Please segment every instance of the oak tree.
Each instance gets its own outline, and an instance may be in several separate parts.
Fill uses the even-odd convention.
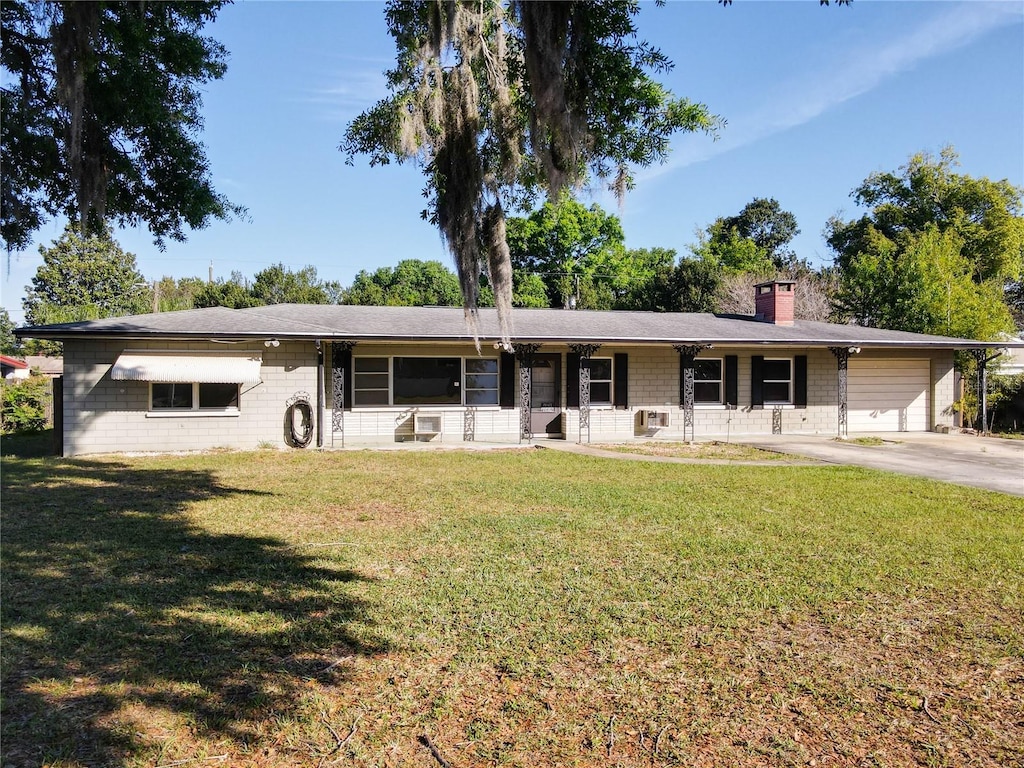
[[[40,246],[39,252],[43,260],[27,289],[23,303],[27,324],[36,325],[123,316],[148,311],[149,285],[138,270],[135,255],[124,251],[108,233],[82,235],[76,224],[69,224],[60,238],[49,247]]]
[[[551,200],[591,179],[608,185],[619,197],[632,185],[631,168],[664,159],[670,137],[678,131],[715,131],[720,121],[704,106],[673,95],[652,77],[673,66],[662,52],[637,37],[635,17],[640,5],[634,0],[440,2],[407,3],[394,0],[386,5],[386,19],[397,50],[396,66],[387,75],[392,95],[357,117],[348,127],[341,147],[351,163],[356,155],[368,155],[371,165],[413,160],[425,173],[426,218],[437,225],[455,261],[468,319],[472,321],[483,271],[489,278],[507,339],[513,291],[512,268],[506,236],[506,210],[528,211],[539,193],[547,192]]]
[[[85,234],[104,232],[107,221],[123,225],[145,224],[161,246],[166,238],[184,241],[187,229],[203,228],[213,218],[227,219],[245,211],[214,190],[205,149],[197,137],[202,126],[200,87],[226,73],[226,51],[220,43],[202,34],[205,24],[214,19],[223,3],[170,0],[163,2],[31,2],[27,0],[5,0],[0,6],[3,69],[9,74],[3,87],[0,126],[5,164],[0,190],[0,233],[9,251],[24,248],[48,217],[65,215]]]

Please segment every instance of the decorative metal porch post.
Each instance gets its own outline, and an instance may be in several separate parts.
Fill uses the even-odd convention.
[[[589,361],[593,354],[600,348],[601,344],[592,344],[574,343],[568,345],[572,352],[579,355],[579,434],[578,443],[584,443],[584,429],[586,433],[586,442],[590,443],[590,382],[591,378]]]
[[[345,353],[350,353],[356,342],[350,341],[332,341],[332,446],[334,445],[335,435],[341,435],[341,446],[344,447],[344,419],[345,397],[345,380],[346,370],[344,360]],[[351,365],[351,357],[349,357],[349,365]]]
[[[694,416],[694,367],[695,359],[700,352],[711,346],[696,344],[691,345],[681,344],[676,344],[672,346],[681,357],[682,373],[680,380],[680,408],[683,412],[683,439],[692,441],[695,437]]]
[[[520,396],[520,442],[524,440],[531,441],[533,436],[532,429],[532,374],[533,356],[540,347],[540,344],[532,343],[513,343],[513,350],[519,366]]]
[[[837,434],[840,438],[848,436],[848,363],[851,352],[849,347],[829,347],[829,351],[837,358],[838,392],[838,417]]]

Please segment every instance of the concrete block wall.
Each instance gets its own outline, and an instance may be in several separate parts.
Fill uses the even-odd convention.
[[[416,414],[440,414],[442,418],[442,432],[433,436],[420,436],[420,440],[443,443],[491,441],[517,442],[519,433],[519,408],[503,409],[496,405],[469,408],[451,405],[434,406],[428,405],[413,407],[402,405],[382,407],[356,407],[343,412],[342,432],[334,431],[331,411],[325,414],[325,445],[367,445],[414,441],[414,418]],[[500,358],[500,352],[490,345],[482,346],[478,353],[474,345],[466,343],[423,346],[410,344],[394,345],[359,343],[352,350],[353,357],[425,357]],[[328,352],[325,374],[328,405],[333,406],[330,359]],[[518,406],[518,378],[516,378],[516,398]]]
[[[283,344],[276,348],[266,348],[260,343],[229,345],[229,349],[259,352],[262,356],[261,384],[241,386],[238,415],[152,414],[149,410],[149,382],[115,381],[110,378],[110,369],[124,349],[223,351],[226,345],[204,342],[182,342],[148,346],[140,342],[73,340],[64,343],[64,455],[111,452],[195,450],[222,447],[252,449],[262,444],[284,446],[284,416],[288,399],[299,392],[306,391],[314,404],[316,396],[316,351],[312,343]]]
[[[694,410],[694,434],[695,438],[772,433],[773,407],[751,407],[751,356],[780,357],[807,356],[807,407],[781,407],[782,433],[838,435],[838,365],[835,357],[826,349],[747,347],[704,350],[698,359],[737,356],[738,405],[734,409],[718,406],[696,406]],[[659,438],[682,439],[684,415],[679,405],[679,355],[670,347],[623,347],[607,346],[600,349],[596,356],[606,356],[621,352],[629,353],[629,409],[595,407],[590,412],[591,440],[619,439],[648,433],[639,429],[638,411],[668,412],[670,425],[653,432]],[[882,358],[902,356],[925,357],[931,359],[932,389],[929,399],[931,406],[931,425],[953,424],[951,407],[954,397],[953,353],[948,350],[865,350],[861,356]],[[566,413],[566,439],[579,440],[578,411],[571,410]]]
[[[514,442],[518,440],[519,424],[519,409],[480,408],[470,409],[453,406],[441,408],[423,406],[418,408],[372,409],[356,409],[344,412],[342,431],[334,431],[330,411],[325,416],[325,445],[329,447],[341,445],[368,445],[412,441],[417,438],[414,433],[414,413],[442,415],[442,432],[434,436],[420,436],[420,440],[443,443],[468,442]]]
[[[284,447],[285,411],[289,400],[303,392],[316,406],[316,350],[313,342],[284,342],[278,347],[265,347],[259,342],[227,346],[233,351],[246,350],[262,354],[261,384],[242,386],[238,415],[150,414],[148,382],[112,381],[109,370],[124,349],[224,351],[225,345],[208,342],[180,342],[167,344],[115,341],[75,340],[65,343],[65,454],[72,455],[101,452],[191,450],[221,447],[252,449],[264,444]],[[772,432],[772,409],[751,406],[751,356],[788,357],[804,353],[808,359],[808,407],[781,410],[783,433],[835,434],[838,426],[838,378],[835,358],[826,349],[773,348],[707,349],[700,357],[738,356],[738,408],[695,407],[694,435],[698,438]],[[442,433],[429,439],[445,443],[472,441],[517,442],[519,433],[519,378],[514,376],[516,408],[444,406],[357,408],[344,412],[344,435],[333,432],[330,349],[325,347],[325,408],[323,416],[324,446],[394,443],[413,439],[414,413],[440,413],[444,419]],[[679,356],[670,346],[603,346],[595,356],[603,357],[626,351],[629,356],[629,407],[593,406],[590,415],[590,440],[629,439],[639,434],[639,411],[668,411],[671,424],[656,435],[674,439],[683,437],[683,413],[679,406]],[[931,362],[931,425],[951,424],[954,381],[952,352],[914,350],[913,357],[928,357]],[[472,344],[394,346],[359,344],[353,355],[477,356]],[[579,440],[579,411],[564,408],[565,439]],[[547,345],[542,351],[563,353],[562,402],[566,403],[565,346]],[[900,351],[869,351],[860,354],[876,356],[899,355]],[[480,356],[498,357],[498,351],[484,347]]]
[[[755,355],[782,358],[806,355],[808,360],[807,371],[807,406],[803,408],[781,407],[783,433],[836,433],[838,418],[837,392],[838,386],[836,359],[827,349],[760,348],[725,348],[704,350],[697,359],[723,359],[727,355],[737,355],[738,405],[733,409],[720,406],[694,406],[694,437],[771,433],[773,421],[772,407],[751,407],[751,358]],[[656,433],[659,437],[679,438],[683,436],[684,413],[679,404],[679,354],[670,347],[652,347],[629,350],[629,398],[631,411],[651,410],[669,413],[670,425]],[[591,414],[591,433],[595,433],[595,418]]]
[[[949,350],[940,350],[933,353],[931,359],[931,380],[932,390],[930,400],[932,405],[931,414],[931,423],[933,428],[942,427],[954,427],[956,415],[953,409],[953,404],[956,399],[956,373],[954,369],[954,353]]]

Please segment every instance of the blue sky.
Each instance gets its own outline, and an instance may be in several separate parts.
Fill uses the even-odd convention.
[[[832,261],[820,232],[831,214],[857,215],[850,193],[870,172],[896,170],[911,154],[952,144],[960,154],[962,172],[1024,185],[1024,2],[856,0],[850,7],[820,7],[815,0],[736,0],[730,8],[709,0],[670,0],[664,8],[645,2],[638,19],[642,36],[660,47],[676,65],[663,80],[674,93],[703,103],[728,121],[717,142],[703,135],[677,136],[668,163],[637,171],[638,185],[621,208],[602,190],[580,196],[621,217],[629,247],[669,247],[685,254],[696,232],[720,216],[733,215],[755,197],[773,197],[796,216],[802,232],[793,243],[798,255],[818,265]],[[436,259],[452,266],[435,229],[420,220],[422,177],[413,165],[371,168],[363,161],[347,167],[338,148],[347,122],[386,94],[384,75],[394,56],[378,2],[240,2],[224,8],[209,30],[230,52],[228,73],[204,92],[204,136],[216,189],[249,209],[250,221],[218,222],[159,252],[146,231],[121,231],[117,236],[147,278],[195,276],[228,278],[234,269],[249,277],[271,264],[316,267],[321,278],[350,284],[357,271],[392,265],[405,258]],[[2,274],[2,304],[21,322],[21,299],[41,260],[34,246],[11,257]],[[52,222],[37,235],[47,245],[60,234],[64,222]]]

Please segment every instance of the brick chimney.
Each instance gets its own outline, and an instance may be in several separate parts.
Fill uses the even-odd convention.
[[[755,285],[755,319],[759,321],[781,325],[793,325],[794,319],[794,307],[795,281],[776,280]]]

